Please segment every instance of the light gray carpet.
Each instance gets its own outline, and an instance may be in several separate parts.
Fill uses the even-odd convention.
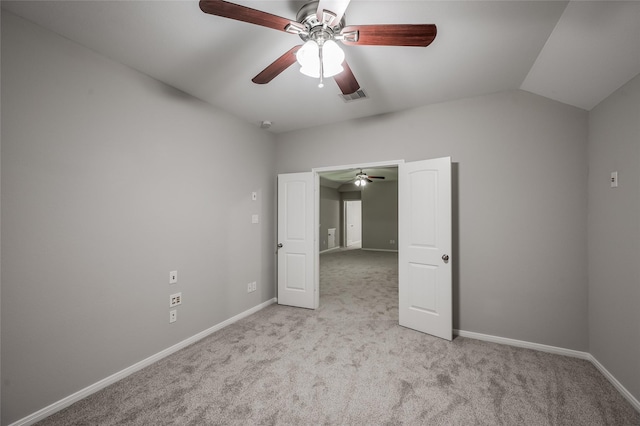
[[[369,425],[384,424],[465,425],[640,425],[640,415],[588,361],[463,338],[448,342],[397,326],[397,254],[353,250],[323,254],[321,258],[321,307],[316,311],[273,305],[212,335],[193,345],[148,367],[44,420],[41,425],[149,425],[278,424],[287,425],[338,424]]]

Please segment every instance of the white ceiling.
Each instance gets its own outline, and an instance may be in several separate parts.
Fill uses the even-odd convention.
[[[491,1],[406,1],[352,0],[346,12],[347,24],[404,23],[436,23],[439,34],[429,47],[344,46],[348,62],[369,99],[346,103],[338,96],[340,91],[333,81],[320,90],[314,80],[301,74],[296,63],[267,85],[256,85],[250,80],[280,55],[301,41],[297,36],[263,27],[205,14],[199,9],[198,1],[50,1],[2,1],[2,7],[110,58],[149,75],[256,125],[265,119],[274,123],[270,130],[277,133],[345,120],[376,115],[423,105],[519,88],[588,110],[640,72],[640,2],[636,1]],[[237,3],[292,19],[303,2],[287,0],[277,1],[244,0]]]

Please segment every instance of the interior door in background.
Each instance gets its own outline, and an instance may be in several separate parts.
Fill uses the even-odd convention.
[[[278,304],[305,308],[316,309],[319,303],[317,284],[315,276],[314,225],[315,221],[314,206],[315,187],[314,172],[303,173],[283,174],[278,175],[278,239],[277,260]]]
[[[399,325],[452,341],[452,269],[451,192],[451,157],[399,164],[398,207],[399,211]]]
[[[346,219],[345,223],[346,231],[346,246],[348,247],[352,245],[360,243],[362,239],[362,205],[360,200],[356,201],[345,201],[345,215]]]

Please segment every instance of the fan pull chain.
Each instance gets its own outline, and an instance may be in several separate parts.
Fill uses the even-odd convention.
[[[319,63],[320,69],[319,82],[318,86],[319,88],[323,88],[324,87],[323,76],[324,72],[323,59],[323,44],[325,43],[320,42],[319,45]]]

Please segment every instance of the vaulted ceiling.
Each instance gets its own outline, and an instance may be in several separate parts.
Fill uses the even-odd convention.
[[[315,80],[300,73],[296,63],[266,85],[256,85],[250,80],[284,52],[302,41],[295,35],[203,13],[196,1],[52,1],[2,1],[3,8],[110,58],[164,82],[256,125],[265,119],[274,122],[270,130],[277,133],[340,121],[377,115],[424,105],[513,89],[521,89],[588,110],[640,72],[640,2],[632,1],[405,1],[351,0],[346,13],[346,25],[363,24],[434,23],[438,28],[437,38],[429,47],[344,46],[348,63],[369,98],[347,103],[339,96],[340,91],[332,80],[319,90]],[[293,20],[304,1],[244,1],[237,3]]]

